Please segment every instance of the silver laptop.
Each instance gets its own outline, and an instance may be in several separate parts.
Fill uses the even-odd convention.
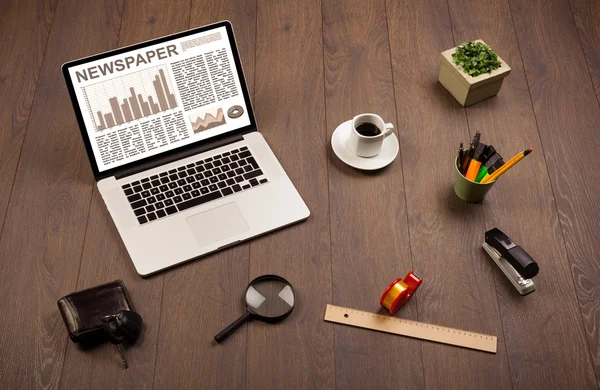
[[[145,276],[308,218],[309,210],[257,128],[230,22],[221,22],[63,64],[63,71],[97,185],[138,273]]]

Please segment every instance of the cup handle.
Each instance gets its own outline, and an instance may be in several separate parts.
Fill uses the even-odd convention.
[[[386,123],[384,126],[384,139],[393,134],[394,130],[394,125],[390,123]]]

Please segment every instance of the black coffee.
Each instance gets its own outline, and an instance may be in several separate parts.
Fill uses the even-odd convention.
[[[373,137],[379,135],[382,131],[375,125],[371,123],[363,123],[357,126],[356,125],[356,130],[360,135],[368,137]]]

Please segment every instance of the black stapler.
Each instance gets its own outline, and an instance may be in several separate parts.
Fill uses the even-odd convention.
[[[534,259],[522,248],[513,242],[507,235],[497,228],[493,228],[485,233],[485,241],[482,246],[511,282],[521,295],[525,295],[535,290],[535,285],[531,279],[538,274],[539,268]]]

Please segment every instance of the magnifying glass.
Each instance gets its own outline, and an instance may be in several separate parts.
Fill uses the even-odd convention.
[[[289,316],[293,310],[295,302],[295,293],[291,284],[283,278],[275,275],[263,275],[251,281],[246,289],[245,300],[248,311],[214,337],[217,343],[221,343],[225,339],[238,328],[247,321],[254,318],[263,321],[271,323],[277,322]]]

